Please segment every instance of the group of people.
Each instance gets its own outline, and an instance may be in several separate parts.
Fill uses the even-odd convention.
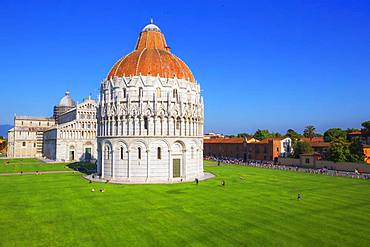
[[[282,165],[278,163],[273,161],[257,160],[249,160],[243,161],[242,159],[222,157],[205,156],[205,160],[215,161],[218,165],[222,164],[235,165],[241,165],[257,167],[263,168],[267,168],[281,170],[285,170],[292,171],[309,173],[314,174],[322,174],[332,176],[342,176],[355,178],[360,179],[370,179],[370,175],[356,169],[352,172],[344,171],[330,170],[326,168],[316,168],[318,169],[310,168],[306,168],[295,166],[290,166]]]

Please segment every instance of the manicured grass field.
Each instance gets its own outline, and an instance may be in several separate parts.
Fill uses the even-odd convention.
[[[71,168],[67,167],[68,163],[54,163],[50,164],[48,163],[44,163],[36,159],[22,158],[18,158],[20,159],[0,159],[0,173],[11,173],[23,171],[23,172],[40,171],[55,171],[68,170],[72,170]]]
[[[191,183],[164,185],[136,185],[90,184],[77,173],[30,175],[0,177],[0,246],[184,246],[356,246],[370,246],[370,181],[352,179],[239,166],[213,166],[208,161],[205,169],[213,173],[218,177],[207,181],[201,181],[199,185]],[[91,192],[91,188],[100,189],[104,188],[107,192]],[[303,200],[298,201],[296,196],[300,191]],[[225,187],[219,186],[222,179],[227,183]]]

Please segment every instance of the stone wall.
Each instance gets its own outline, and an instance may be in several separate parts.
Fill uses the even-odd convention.
[[[338,162],[336,163],[331,161],[313,160],[313,162],[310,158],[310,163],[306,163],[305,160],[288,158],[279,158],[278,160],[280,164],[290,166],[294,166],[301,167],[318,169],[323,168],[331,169],[341,171],[348,171],[353,172],[355,168],[356,169],[361,170],[367,173],[370,173],[370,165],[363,163],[342,162]]]

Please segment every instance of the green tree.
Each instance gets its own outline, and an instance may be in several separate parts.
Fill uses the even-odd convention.
[[[340,138],[346,138],[347,135],[346,131],[343,130],[339,128],[330,128],[332,129],[328,129],[324,134],[324,138],[325,142],[331,142],[335,139]]]
[[[305,141],[296,141],[293,145],[293,157],[295,158],[299,158],[301,154],[311,153],[315,152],[314,151],[309,142]]]
[[[285,135],[287,137],[291,138],[293,142],[299,140],[302,136],[302,135],[298,133],[294,130],[292,129],[288,129]]]
[[[253,136],[255,138],[259,140],[262,140],[267,138],[271,138],[273,137],[271,133],[267,130],[262,130],[258,129]]]
[[[365,157],[364,154],[363,147],[361,142],[360,139],[356,139],[352,141],[353,142],[349,145],[349,149],[350,155],[348,161],[355,162],[364,162]]]
[[[315,137],[316,133],[315,134],[316,130],[315,127],[311,125],[305,127],[303,135],[308,138],[313,139],[311,138]]]
[[[251,135],[247,133],[241,133],[237,134],[237,137],[250,137]]]
[[[333,161],[334,162],[341,162],[350,160],[350,156],[351,156],[349,148],[349,144],[344,137],[340,137],[335,139],[331,142],[331,146],[329,150],[329,160]]]
[[[366,135],[370,135],[370,121],[366,121],[361,124],[363,128],[362,131],[363,134]]]

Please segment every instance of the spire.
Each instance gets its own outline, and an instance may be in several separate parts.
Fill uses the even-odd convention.
[[[153,18],[150,19],[150,24],[154,24]]]

